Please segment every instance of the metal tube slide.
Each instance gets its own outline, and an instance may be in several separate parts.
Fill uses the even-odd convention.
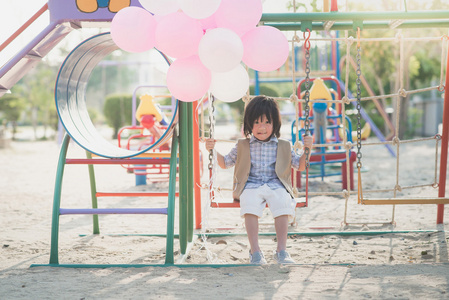
[[[135,156],[157,147],[167,141],[171,136],[177,121],[177,105],[173,113],[173,117],[167,129],[161,137],[153,144],[146,148],[135,151],[120,148],[107,141],[97,130],[93,124],[88,113],[86,102],[86,91],[89,78],[93,70],[96,66],[103,58],[119,48],[113,41],[109,33],[104,33],[92,37],[84,41],[75,48],[67,57],[63,63],[58,74],[55,90],[55,99],[57,111],[64,128],[73,140],[86,150],[96,155],[108,158],[126,158]],[[161,54],[169,64],[171,62],[161,53]]]

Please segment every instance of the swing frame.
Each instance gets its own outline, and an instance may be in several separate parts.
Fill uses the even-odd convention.
[[[423,11],[401,12],[338,12],[312,13],[281,13],[263,14],[261,21],[261,25],[271,26],[283,31],[300,31],[305,32],[309,30],[321,31],[326,30],[350,30],[357,31],[357,28],[373,30],[376,29],[401,29],[424,28],[434,28],[438,27],[449,28],[448,10],[440,11]],[[439,224],[443,223],[444,215],[444,204],[449,204],[449,199],[445,197],[445,185],[447,166],[447,160],[449,133],[449,93],[445,93],[444,101],[443,124],[443,130],[440,160],[440,175],[438,189],[438,197],[432,198],[410,198],[405,199],[397,198],[382,198],[363,199],[363,204],[368,205],[423,204],[438,204],[437,223]],[[446,71],[445,86],[449,86],[449,77]],[[449,68],[449,64],[447,61],[446,70]],[[202,228],[198,222],[197,228]]]

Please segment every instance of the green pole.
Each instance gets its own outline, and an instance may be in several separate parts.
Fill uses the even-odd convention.
[[[378,20],[376,21],[405,20],[413,20],[417,21],[422,20],[436,20],[438,19],[447,20],[449,15],[449,10],[441,10],[437,11],[420,11],[398,12],[340,12],[294,13],[266,13],[262,15],[261,22],[302,22],[307,21],[311,22],[316,21],[373,21]]]
[[[97,192],[96,188],[96,184],[94,168],[92,164],[88,164],[89,178],[90,179],[91,195],[92,208],[98,208],[98,203],[96,193]],[[93,215],[93,234],[98,234],[100,233],[99,228],[99,220],[98,215]],[[88,159],[92,159],[92,154],[88,151],[86,151],[86,156]]]
[[[438,20],[432,21],[424,20],[422,21],[405,21],[401,24],[394,28],[399,29],[427,28],[449,28],[449,20]],[[271,23],[271,22],[264,23],[264,25],[274,27],[282,31],[298,31],[302,30],[302,24],[300,21],[294,22],[281,23],[281,21]],[[383,29],[390,30],[390,22],[386,21],[363,21],[363,30],[368,29]],[[335,22],[329,30],[354,30],[354,26],[355,22]],[[312,22],[311,31],[321,31],[326,30],[324,26],[325,22]]]
[[[179,237],[181,252],[181,254],[185,254],[187,246],[188,210],[188,148],[188,115],[187,103],[179,100],[179,153],[179,222]]]
[[[194,175],[193,168],[194,170],[193,161],[193,103],[189,102],[187,106],[188,108],[188,154],[188,187],[187,185],[188,193],[188,236],[188,242],[193,242],[194,216]]]
[[[176,130],[174,130],[172,138],[172,143],[170,160],[169,183],[168,205],[167,212],[167,226],[166,249],[166,253],[165,264],[174,264],[174,235],[175,205],[176,185],[176,181],[177,161],[178,139]]]
[[[60,208],[62,187],[62,183],[64,170],[67,151],[70,140],[70,136],[66,134],[62,143],[58,163],[56,177],[55,182],[55,186],[53,204],[52,216],[51,239],[50,259],[49,264],[59,264],[58,253],[58,246],[59,224]]]

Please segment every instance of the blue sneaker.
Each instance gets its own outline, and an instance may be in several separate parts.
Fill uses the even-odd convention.
[[[282,250],[279,252],[274,251],[274,258],[277,262],[279,264],[294,264],[295,262],[290,256],[288,252],[286,250]]]
[[[267,262],[265,258],[264,257],[263,253],[260,250],[259,252],[255,252],[252,254],[251,255],[251,251],[249,252],[250,264],[254,264],[261,265],[267,264]]]

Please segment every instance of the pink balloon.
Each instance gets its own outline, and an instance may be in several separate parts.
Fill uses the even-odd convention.
[[[178,58],[183,58],[191,56],[197,53],[199,43],[204,33],[200,24],[199,21],[187,16],[182,12],[175,12],[164,17],[159,21],[156,30],[156,48],[171,57]]]
[[[137,7],[125,7],[116,13],[111,23],[111,36],[114,42],[122,49],[129,52],[143,52],[149,50],[155,46],[155,32],[157,23],[153,15],[144,9]]]
[[[255,70],[266,72],[273,71],[281,67],[289,57],[289,42],[283,33],[279,30],[270,26],[261,26],[253,29],[248,32],[241,38],[244,46],[244,54],[242,60],[247,66]]]
[[[215,15],[213,15],[204,19],[201,19],[199,20],[202,27],[204,31],[208,31],[206,30],[211,29],[217,28],[216,20],[215,19]]]
[[[172,95],[179,100],[187,102],[192,102],[199,99],[207,92],[211,82],[211,73],[201,62],[198,56],[195,55],[190,57],[175,60],[168,70],[167,75],[167,86]]]
[[[261,0],[222,0],[221,4],[218,9],[214,14],[217,25],[217,27],[223,27],[228,28],[232,30],[241,36],[248,31],[256,26],[260,20],[262,15],[262,4]]]

